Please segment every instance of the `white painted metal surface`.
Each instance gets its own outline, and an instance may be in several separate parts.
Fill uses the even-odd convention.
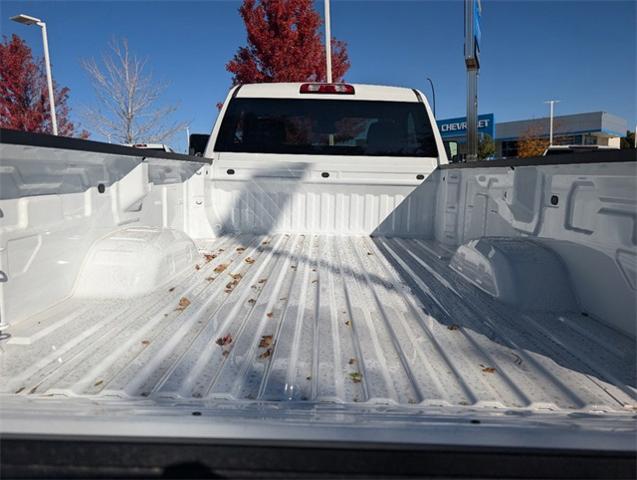
[[[120,434],[227,436],[340,439],[410,441],[583,448],[631,448],[636,404],[635,297],[637,282],[637,172],[634,163],[530,166],[480,169],[437,169],[437,159],[348,158],[298,155],[214,154],[212,166],[41,148],[0,145],[0,321],[6,325],[0,345],[0,412],[3,432],[79,432],[85,428]],[[242,95],[291,95],[292,85],[242,88]],[[357,86],[357,95],[415,96],[409,89],[382,91]],[[468,420],[478,417],[488,427],[476,437],[466,430]],[[208,424],[192,424],[191,411],[203,412]]]
[[[77,397],[99,400],[143,400],[148,407],[183,400],[208,403],[218,401],[296,403],[393,405],[410,410],[418,406],[449,406],[497,411],[604,412],[613,415],[631,415],[635,404],[634,342],[580,312],[524,312],[499,303],[463,279],[433,252],[440,247],[422,240],[304,235],[240,236],[202,243],[199,264],[164,288],[138,299],[88,300],[75,296],[13,327],[4,346],[0,390],[5,395],[17,395],[24,398]]]
[[[147,227],[130,227],[114,232],[94,243],[87,254],[77,280],[74,295],[78,297],[97,298],[130,298],[149,294],[164,286],[187,268],[191,268],[198,259],[197,250],[193,241],[184,233],[178,230]]]

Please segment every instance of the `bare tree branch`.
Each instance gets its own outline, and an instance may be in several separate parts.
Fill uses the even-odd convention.
[[[82,115],[86,123],[96,132],[104,136],[111,141],[130,144],[135,143],[162,143],[168,141],[177,133],[187,127],[187,122],[170,122],[169,118],[177,111],[178,105],[159,106],[158,102],[169,85],[153,79],[151,74],[145,72],[147,61],[139,58],[129,50],[128,42],[125,38],[120,40],[114,38],[109,44],[109,52],[102,55],[101,66],[93,59],[86,59],[81,62],[90,79],[97,98],[96,107],[85,107]]]

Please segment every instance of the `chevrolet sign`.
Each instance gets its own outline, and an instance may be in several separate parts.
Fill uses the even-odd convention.
[[[466,136],[467,124],[466,117],[441,120],[436,121],[443,139],[449,139],[457,137],[462,137]],[[486,114],[478,116],[478,133],[487,134],[494,138],[495,138],[495,129],[494,114]]]

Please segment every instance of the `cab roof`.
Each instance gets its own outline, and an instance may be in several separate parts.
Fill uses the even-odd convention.
[[[420,101],[414,90],[409,88],[363,84],[347,84],[354,87],[355,94],[332,94],[300,93],[300,87],[305,83],[316,83],[314,82],[304,82],[300,83],[275,83],[245,84],[240,86],[239,91],[235,93],[237,98],[303,98],[351,100],[368,100],[389,101],[412,102],[416,103]]]

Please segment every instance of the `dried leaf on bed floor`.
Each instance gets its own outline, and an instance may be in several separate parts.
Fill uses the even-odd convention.
[[[262,336],[259,344],[259,348],[266,348],[271,346],[272,345],[273,337],[272,335],[265,335],[263,336]]]
[[[217,338],[216,342],[215,343],[220,346],[222,346],[229,345],[233,340],[231,335],[230,334],[226,334],[225,336]]]
[[[176,309],[176,310],[181,311],[185,310],[191,303],[191,302],[188,298],[184,297],[181,297],[179,301],[179,305]]]

